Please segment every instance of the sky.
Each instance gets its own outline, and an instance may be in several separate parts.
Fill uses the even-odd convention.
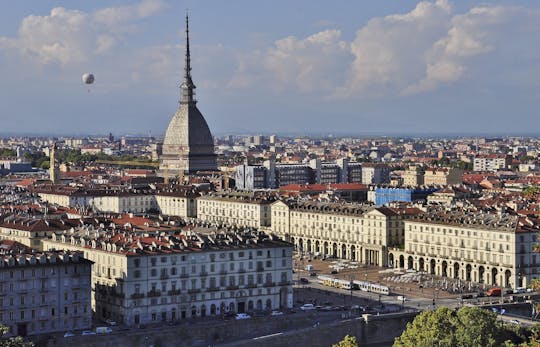
[[[0,134],[46,134],[75,136],[88,134],[147,135],[162,136],[178,105],[179,86],[183,78],[185,38],[185,13],[189,10],[192,69],[199,107],[214,134],[259,134],[410,135],[433,134],[471,135],[538,135],[540,90],[540,1],[449,1],[369,0],[181,1],[166,0],[58,1],[36,0],[22,1],[0,0]],[[82,84],[83,73],[94,73],[96,82],[89,86]]]

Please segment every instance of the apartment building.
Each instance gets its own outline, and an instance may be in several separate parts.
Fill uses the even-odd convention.
[[[511,162],[511,156],[503,154],[490,154],[488,155],[478,156],[474,158],[473,167],[474,171],[495,171],[503,169],[507,169]]]
[[[176,191],[165,191],[157,192],[155,195],[156,204],[158,209],[161,214],[169,216],[176,216],[184,218],[197,217],[197,198],[200,194],[196,192],[188,190],[178,190]]]
[[[271,204],[277,199],[274,195],[263,193],[237,192],[221,192],[219,193],[211,193],[197,198],[197,219],[204,221],[235,226],[239,226],[259,228],[271,226]]]
[[[92,262],[85,259],[80,252],[57,251],[39,252],[16,242],[4,240],[0,242],[0,322],[9,328],[9,335],[15,335],[24,336],[87,329],[92,325],[91,297],[90,282]]]
[[[42,250],[41,240],[50,236],[52,233],[68,229],[77,224],[79,221],[68,220],[33,218],[26,216],[17,214],[13,214],[0,218],[0,240],[10,240],[18,242],[28,247],[34,248],[38,250]]]
[[[396,249],[390,250],[388,263],[390,266],[425,271],[430,274],[486,284],[516,288],[528,285],[532,279],[537,277],[540,266],[540,259],[533,250],[537,235],[540,230],[537,218],[512,215],[505,213],[492,213],[462,209],[450,209],[440,208],[412,217],[404,222],[405,232],[405,246],[403,250]]]
[[[281,237],[292,243],[298,251],[313,254],[348,259],[371,265],[386,266],[388,257],[388,247],[397,247],[403,244],[404,239],[403,230],[403,221],[404,211],[396,210],[385,207],[372,207],[360,204],[342,203],[303,202],[295,200],[288,201],[278,201],[272,204],[272,230]]]
[[[424,174],[425,172],[423,168],[415,165],[411,166],[409,166],[409,167],[404,173],[402,177],[403,177],[403,185],[406,186],[416,187],[424,184]]]
[[[119,229],[78,230],[53,236],[51,240],[44,241],[44,248],[80,250],[95,263],[92,275],[92,288],[95,294],[93,304],[97,318],[111,318],[120,323],[129,325],[160,321],[167,321],[221,314],[228,312],[245,312],[292,307],[292,245],[274,236],[252,229],[230,230],[187,225],[182,232],[136,233]]]
[[[463,170],[456,168],[443,168],[429,168],[425,170],[424,177],[423,181],[425,185],[438,185],[442,186],[453,185],[457,185],[462,184],[462,180]]]

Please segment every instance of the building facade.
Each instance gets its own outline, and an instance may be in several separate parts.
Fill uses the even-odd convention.
[[[81,253],[57,251],[41,252],[35,252],[19,249],[15,252],[7,251],[3,246],[0,255],[0,322],[8,327],[11,335],[24,336],[87,329],[92,326],[92,319],[90,281],[92,263],[84,258]]]
[[[273,236],[251,229],[232,231],[225,229],[207,228],[190,225],[182,232],[173,234],[161,233],[153,235],[114,230],[82,230],[69,234],[53,235],[51,240],[44,241],[44,248],[82,250],[86,257],[95,261],[92,277],[92,287],[95,294],[93,305],[97,318],[105,319],[110,318],[120,323],[128,325],[161,321],[172,321],[195,317],[221,315],[228,312],[248,312],[292,307],[292,245]]]

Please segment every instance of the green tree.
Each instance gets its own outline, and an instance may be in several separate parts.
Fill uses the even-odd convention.
[[[507,345],[512,346],[513,342],[507,341],[508,339],[519,343],[524,340],[514,332],[506,329],[498,324],[496,314],[489,311],[475,307],[464,307],[458,310],[454,310],[446,307],[442,307],[434,311],[425,311],[418,315],[407,327],[400,337],[396,338],[393,347],[429,347],[433,346],[472,347],[485,347]]]
[[[16,337],[4,338],[5,335],[9,332],[9,328],[1,324],[0,325],[0,347],[35,347],[34,343],[29,341],[25,341],[22,337],[18,336]]]
[[[343,340],[340,341],[332,346],[333,347],[358,347],[358,345],[357,340],[355,336],[346,335]]]

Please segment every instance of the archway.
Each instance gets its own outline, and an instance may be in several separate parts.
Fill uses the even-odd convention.
[[[405,262],[404,257],[405,256],[401,255],[399,257],[399,266],[400,268],[404,268],[405,266]]]
[[[394,267],[394,255],[393,253],[389,253],[388,263],[389,267]]]
[[[315,251],[316,253],[320,253],[320,242],[317,240],[315,243]]]
[[[352,261],[356,261],[356,253],[355,255],[356,251],[354,244],[352,247],[351,245],[351,254],[350,256]]]
[[[191,315],[192,317],[196,317],[197,310],[196,306],[192,306],[191,309]]]
[[[201,305],[201,317],[205,317],[206,315],[206,305],[202,304],[204,305]]]
[[[329,253],[328,241],[327,243],[325,240],[324,245],[324,257],[326,257]]]
[[[256,304],[256,308],[258,311],[262,311],[263,308],[262,301],[261,299],[258,299]]]
[[[220,313],[223,314],[226,312],[226,306],[225,302],[221,302],[220,305]]]
[[[336,243],[333,243],[332,250],[332,256],[335,258],[337,258],[338,254],[338,247]]]
[[[253,311],[254,307],[254,305],[252,300],[249,300],[248,303],[248,311]]]
[[[482,266],[480,266],[478,270],[479,275],[478,282],[480,283],[484,283],[485,281],[484,277],[485,275],[485,268]]]
[[[229,311],[231,312],[235,312],[235,304],[234,302],[230,302],[229,305]]]
[[[413,269],[413,260],[412,256],[409,256],[407,260],[407,269]]]
[[[492,268],[491,273],[492,281],[492,285],[497,285],[497,280],[498,270],[496,268]]]
[[[312,253],[311,245],[311,241],[309,238],[307,241],[307,246],[306,250],[308,253]]]
[[[294,237],[290,237],[290,241],[293,246],[294,250],[298,251],[296,250],[298,250],[297,245],[295,242],[295,238]]]
[[[216,306],[215,304],[211,304],[210,309],[210,313],[211,315],[215,315],[216,313]]]
[[[421,256],[421,258],[419,258],[419,269],[417,270],[421,271],[424,271],[424,260]]]
[[[271,299],[267,299],[266,302],[265,309],[267,310],[271,310],[272,308],[272,303]]]
[[[447,271],[448,265],[446,261],[443,261],[442,264],[442,277],[447,277]]]
[[[343,259],[347,258],[346,245],[344,244],[342,244],[341,251],[341,258]]]
[[[469,264],[467,264],[466,267],[466,281],[472,281],[471,275],[472,271],[472,266]]]
[[[504,283],[505,287],[511,287],[511,280],[510,282],[511,276],[511,272],[510,270],[506,270],[505,273],[505,277],[504,275],[505,280]]]
[[[298,241],[298,251],[301,253],[303,253],[304,249],[303,244],[303,240],[301,237]]]
[[[435,275],[436,273],[436,263],[435,259],[431,259],[430,262],[430,274]]]
[[[454,263],[453,269],[454,273],[454,278],[459,279],[460,277],[459,273],[460,269],[460,267],[459,263]]]

